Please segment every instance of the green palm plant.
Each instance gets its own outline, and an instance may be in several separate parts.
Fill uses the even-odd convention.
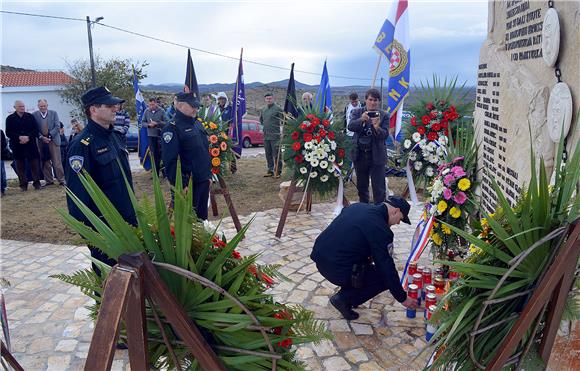
[[[235,250],[247,231],[249,224],[229,241],[218,237],[215,230],[208,231],[202,222],[197,219],[192,208],[192,194],[182,188],[181,170],[178,164],[173,210],[170,214],[155,170],[153,173],[153,201],[145,195],[139,202],[128,183],[129,194],[136,213],[138,226],[128,225],[86,171],[78,175],[102,215],[101,220],[68,189],[67,193],[93,225],[94,229],[83,224],[63,210],[58,210],[65,222],[81,235],[87,243],[98,248],[114,259],[125,253],[146,252],[155,263],[166,263],[207,279],[225,291],[227,295],[165,269],[159,269],[160,276],[229,370],[270,370],[275,357],[278,369],[302,369],[303,365],[295,356],[295,345],[332,337],[323,324],[315,320],[312,312],[297,305],[289,306],[277,302],[266,291],[272,283],[271,277],[283,278],[275,265],[260,265],[256,263],[257,255],[242,257]],[[156,367],[198,369],[198,363],[179,340],[153,304],[147,300],[146,307],[150,364]],[[94,260],[104,274],[100,278],[90,268],[70,274],[53,276],[81,288],[82,292],[96,301],[90,309],[95,319],[100,308],[103,284],[111,268],[102,262]],[[173,352],[163,342],[164,333],[169,338]],[[250,311],[251,315],[237,304],[236,300]],[[260,329],[266,330],[268,336],[264,336]],[[260,322],[256,327],[254,318]]]
[[[447,225],[458,235],[470,243],[476,252],[464,262],[438,262],[448,265],[460,274],[460,279],[456,281],[440,303],[432,319],[439,327],[432,341],[441,352],[433,365],[434,369],[472,370],[478,367],[473,358],[483,366],[490,361],[517,319],[517,315],[522,309],[530,295],[516,295],[532,289],[548,266],[558,248],[563,242],[561,238],[546,241],[545,237],[560,227],[565,227],[578,218],[580,199],[576,189],[580,176],[580,147],[576,147],[572,156],[564,165],[562,161],[564,150],[563,140],[561,140],[557,152],[555,168],[555,183],[552,187],[542,159],[537,170],[533,150],[531,156],[531,177],[527,190],[523,191],[515,206],[511,207],[497,183],[492,184],[498,198],[498,212],[487,217],[490,230],[489,235],[484,239],[476,237],[466,231]],[[539,246],[523,259],[519,265],[511,272],[498,290],[494,291],[501,277],[507,273],[516,257],[539,241]],[[470,336],[477,322],[479,330],[497,324],[502,324],[478,335],[473,339],[472,359],[470,355]],[[518,350],[523,350],[527,341],[536,335],[536,329],[530,329]],[[481,314],[484,302],[491,299],[508,299],[490,306]],[[447,310],[443,310],[445,303],[449,306]]]
[[[470,91],[465,86],[467,81],[459,86],[457,76],[449,78],[445,77],[444,81],[436,75],[433,75],[432,80],[420,81],[420,88],[416,84],[414,87],[414,93],[416,100],[407,108],[411,113],[422,112],[425,106],[429,101],[435,103],[441,100],[448,102],[454,102],[456,110],[461,117],[473,113],[473,100],[468,99]]]

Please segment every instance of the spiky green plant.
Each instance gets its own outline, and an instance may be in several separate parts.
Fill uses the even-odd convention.
[[[80,180],[103,216],[99,218],[68,189],[67,193],[93,225],[95,229],[86,226],[63,210],[58,210],[65,222],[81,235],[87,243],[98,248],[115,260],[124,253],[146,252],[154,262],[168,263],[204,277],[229,293],[251,311],[268,334],[267,341],[249,315],[230,298],[210,288],[163,269],[159,269],[161,277],[188,314],[200,328],[205,337],[228,369],[245,370],[264,370],[272,368],[271,347],[275,356],[281,357],[275,362],[280,370],[303,369],[303,364],[295,358],[295,349],[292,345],[318,341],[331,336],[323,324],[314,319],[313,313],[297,305],[289,306],[277,302],[266,291],[271,283],[271,277],[281,277],[276,266],[256,264],[257,255],[242,257],[235,250],[248,228],[249,224],[229,241],[217,237],[214,230],[208,231],[196,217],[192,209],[192,193],[183,191],[180,166],[178,165],[173,212],[169,216],[159,179],[153,170],[153,201],[146,196],[139,202],[128,183],[127,187],[138,221],[137,227],[128,225],[87,172],[79,174]],[[164,324],[164,329],[175,351],[175,359],[162,340],[162,334],[154,319],[155,313],[161,317],[161,323],[167,322],[151,303],[147,302],[148,331],[150,364],[159,367],[176,368],[176,361],[182,368],[199,369],[198,364],[185,346],[175,336],[169,325]],[[93,260],[103,272],[103,277],[98,277],[90,268],[68,275],[58,275],[54,277],[79,287],[83,293],[94,299],[96,304],[89,308],[95,319],[100,308],[103,283],[111,268],[103,263]]]
[[[474,254],[464,262],[439,262],[449,265],[461,275],[440,303],[432,320],[440,324],[432,342],[442,351],[432,367],[437,370],[472,370],[477,368],[470,356],[469,347],[469,338],[485,301],[489,299],[501,299],[533,288],[541,275],[548,267],[554,252],[563,242],[559,239],[545,242],[524,258],[520,265],[512,272],[496,294],[490,297],[499,280],[510,268],[509,262],[521,253],[559,227],[566,226],[578,218],[580,199],[576,189],[580,176],[580,147],[576,146],[572,157],[563,165],[562,160],[564,147],[561,139],[557,152],[555,168],[555,183],[552,188],[542,159],[537,171],[533,150],[531,156],[531,177],[527,190],[523,192],[515,206],[511,207],[497,183],[492,184],[498,198],[498,212],[487,217],[490,232],[486,239],[481,239],[463,230],[448,225],[453,231],[473,245]],[[481,364],[486,365],[493,357],[517,319],[517,315],[529,298],[529,294],[489,306],[477,328],[481,329],[505,321],[499,326],[477,335],[474,342],[474,355]],[[536,333],[530,328],[524,340],[517,350],[522,350],[526,342]],[[449,305],[447,310],[442,310],[445,302]]]
[[[446,76],[443,82],[441,78],[434,74],[431,83],[428,79],[424,82],[420,80],[420,86],[414,85],[413,94],[416,99],[413,104],[407,107],[407,110],[413,113],[418,113],[423,112],[425,105],[430,102],[435,103],[441,100],[454,103],[456,110],[461,117],[469,115],[473,112],[473,100],[468,99],[469,90],[466,86],[467,81],[458,87],[458,76],[447,78]]]

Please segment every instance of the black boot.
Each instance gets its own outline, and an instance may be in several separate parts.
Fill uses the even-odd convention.
[[[349,321],[351,320],[355,320],[359,318],[359,314],[352,310],[352,306],[348,303],[341,299],[340,294],[341,293],[337,293],[330,297],[330,302],[342,315],[345,319]]]

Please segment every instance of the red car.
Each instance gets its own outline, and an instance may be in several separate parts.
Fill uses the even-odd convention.
[[[242,143],[244,148],[248,148],[251,146],[264,145],[264,137],[263,128],[259,121],[246,119],[243,119],[242,124]]]

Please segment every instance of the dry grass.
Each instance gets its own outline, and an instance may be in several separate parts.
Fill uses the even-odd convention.
[[[9,188],[0,203],[1,217],[1,239],[64,244],[78,244],[82,243],[78,235],[70,230],[64,223],[56,209],[66,209],[65,189],[58,186],[51,186],[38,191],[30,190],[22,193],[18,188],[17,181],[9,181]],[[253,212],[282,207],[282,202],[278,195],[280,181],[289,180],[288,174],[278,179],[262,177],[266,169],[265,158],[260,156],[251,158],[243,158],[238,161],[238,172],[234,175],[227,175],[226,179],[234,204],[239,215],[247,215]],[[133,175],[134,186],[138,199],[144,194],[152,195],[151,174],[144,172],[138,172]],[[390,178],[390,188],[397,194],[401,194],[405,185],[404,178]],[[216,195],[220,216],[213,218],[210,211],[210,219],[216,219],[229,215],[224,198],[220,195]],[[357,201],[356,189],[352,183],[346,186],[346,194],[349,200]],[[167,182],[163,180],[163,190],[169,195],[169,187]],[[329,202],[331,198],[323,200],[315,196],[313,202]]]

